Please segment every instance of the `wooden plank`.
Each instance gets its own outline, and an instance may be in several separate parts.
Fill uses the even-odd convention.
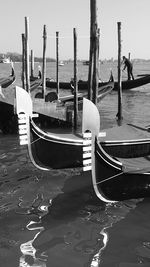
[[[60,106],[56,104],[58,103],[55,103],[45,102],[44,99],[35,99],[33,103],[33,111],[40,114],[50,117],[58,119],[65,121],[67,120],[67,108],[64,106]]]
[[[45,100],[43,99],[35,98],[33,102],[33,112],[47,116],[52,118],[59,119],[63,121],[72,122],[72,115],[73,109],[71,112],[67,104],[63,105],[56,102],[45,102]],[[12,88],[10,93],[5,93],[9,91],[7,89],[4,91],[3,91],[5,98],[3,98],[0,94],[0,101],[15,107],[15,90],[16,89]]]

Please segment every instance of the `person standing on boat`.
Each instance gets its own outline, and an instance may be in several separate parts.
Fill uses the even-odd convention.
[[[123,62],[124,66],[123,70],[125,70],[127,67],[128,80],[131,80],[132,77],[132,80],[134,80],[133,71],[133,66],[130,60],[124,56],[123,57]]]

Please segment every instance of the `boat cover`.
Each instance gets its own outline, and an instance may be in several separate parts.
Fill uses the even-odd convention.
[[[123,172],[126,173],[141,173],[139,174],[145,173],[149,173],[150,175],[150,156],[145,156],[147,157],[130,158],[124,159],[125,158],[121,159],[123,158],[118,158],[118,160],[122,162],[123,166]]]
[[[102,130],[106,132],[106,136],[100,138],[101,142],[105,142],[109,143],[110,141],[112,144],[112,141],[116,142],[123,141],[128,141],[143,140],[150,140],[150,132],[149,132],[145,129],[140,129],[140,126],[136,126],[127,124],[124,125],[120,126],[118,126],[104,130]]]

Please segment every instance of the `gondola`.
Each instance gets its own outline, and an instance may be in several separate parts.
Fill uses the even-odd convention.
[[[100,125],[100,118],[99,111],[93,103],[86,99],[84,99],[84,108],[83,113],[85,112],[86,115],[83,126],[83,131],[89,143],[91,139],[91,146],[86,145],[84,149],[83,156],[87,160],[83,160],[83,170],[92,170],[92,180],[96,195],[100,199],[105,202],[112,202],[124,200],[129,199],[136,199],[150,196],[150,153],[145,157],[126,158],[116,157],[111,156],[102,148],[101,143],[99,139]],[[94,120],[90,120],[89,118],[93,118],[94,116]],[[92,138],[89,136],[91,132]],[[88,131],[90,131],[90,133],[85,133]]]
[[[59,84],[59,88],[61,89],[68,90],[72,90],[73,88],[73,81],[67,82],[61,82],[60,80]],[[78,90],[81,91],[87,91],[88,89],[88,83],[87,81],[79,80],[78,83]],[[46,84],[47,88],[57,88],[57,82],[55,81],[51,81],[48,77],[46,80]],[[99,82],[99,86],[97,87],[99,87],[103,86],[107,84],[107,82]]]
[[[70,82],[59,82],[59,88],[62,89],[71,90],[73,93],[74,89],[74,81],[72,78]],[[82,91],[87,93],[88,89],[88,81],[79,80],[77,84],[78,88],[78,89],[81,93]],[[98,90],[101,90],[102,87],[107,86],[108,83],[110,82],[114,82],[114,80],[112,72],[111,72],[109,80],[106,82],[101,82],[101,80],[98,84]],[[52,79],[46,78],[46,79],[46,85],[47,89],[50,88],[57,88],[57,82],[55,81],[50,80]]]
[[[147,75],[147,74],[143,76],[139,78],[139,77],[133,80],[123,80],[122,83],[122,90],[124,91],[135,88],[142,86],[146,84],[150,83],[150,75]],[[78,90],[81,91],[87,91],[88,89],[88,83],[87,81],[79,80],[78,83]],[[59,85],[60,88],[63,89],[71,90],[72,88],[72,82],[60,82]],[[46,81],[46,86],[49,88],[57,88],[57,83],[54,81],[50,81],[48,78]],[[114,81],[114,88],[113,90],[117,91],[118,89],[118,82],[116,81]],[[99,82],[99,87],[106,85],[106,82]]]
[[[106,83],[102,86],[102,85],[99,87],[98,88],[97,97],[98,101],[102,100],[104,97],[112,91],[114,87],[114,82],[112,81],[110,81]],[[71,95],[61,96],[60,99],[63,103],[64,102],[73,101],[74,97],[74,94],[69,94]],[[78,100],[81,100],[82,102],[84,96],[86,99],[88,96],[88,92],[79,92],[78,95]]]
[[[57,100],[58,98],[56,90],[57,86],[57,83],[47,78],[46,81],[46,96],[45,98],[46,102],[50,102],[54,100]],[[99,87],[98,88],[98,100],[100,100],[113,90],[114,86],[114,83],[112,75],[111,75],[109,80],[108,82],[100,83]],[[74,88],[70,83],[60,82],[59,84],[59,88],[62,89],[67,89],[67,90],[71,89],[71,93],[69,93],[59,96],[59,100],[64,103],[70,101],[70,102],[73,101],[74,97]],[[38,81],[37,79],[36,81],[32,82],[33,84],[31,88],[32,95],[37,98],[41,98],[42,96],[42,81],[40,85],[36,87],[33,85],[39,82]],[[88,96],[88,90],[87,90],[82,90],[80,86],[80,82],[78,82],[78,100],[84,99],[82,98]],[[87,85],[86,84],[87,88],[88,89],[88,83]],[[81,84],[83,83],[85,82],[81,82]]]
[[[41,78],[37,78],[37,79],[30,80],[30,91],[31,93],[39,87],[42,87],[42,79]]]
[[[1,77],[0,80],[0,84],[1,88],[6,88],[12,84],[14,83],[16,78],[14,68],[12,60],[11,62],[11,74],[9,76],[5,77]]]
[[[35,166],[41,169],[48,170],[52,168],[63,168],[82,167],[82,155],[84,140],[82,134],[75,133],[71,133],[66,130],[62,129],[55,130],[50,132],[42,129],[33,121],[39,119],[34,117],[31,97],[29,95],[26,91],[19,87],[16,87],[16,108],[18,116],[20,145],[28,145],[28,149],[31,160]],[[114,127],[114,131],[111,129],[107,129],[108,139],[104,136],[101,141],[101,145],[109,152],[110,151],[115,156],[120,155],[120,150],[124,158],[137,156],[146,155],[150,153],[150,133],[145,129],[139,129],[135,126],[128,125],[126,126]],[[119,135],[121,137],[119,140]]]
[[[142,86],[146,84],[150,83],[150,75],[147,75],[143,76],[139,78],[137,78],[133,80],[123,80],[122,83],[122,90],[124,91],[135,88]],[[118,82],[114,82],[114,90],[117,91],[118,89]]]
[[[5,95],[7,95],[7,94],[1,90],[0,93],[1,97],[0,102],[0,127],[1,131],[5,134],[12,133],[16,133],[17,129],[17,122],[16,117],[14,113],[14,101]],[[58,102],[57,107],[59,111],[57,114],[59,119],[60,110],[60,109],[64,110],[64,107],[66,104],[68,109],[73,110],[73,105],[74,95],[72,94],[68,94],[64,96],[60,96],[58,101],[58,97],[56,90],[51,90],[51,92],[46,92],[45,101],[46,102],[53,102],[57,101]],[[42,82],[41,78],[33,80],[30,84],[30,91],[33,103],[35,98],[43,98],[42,93]],[[98,100],[100,100],[106,95],[110,92],[112,91],[114,84],[113,82],[109,82],[106,86],[102,87],[98,90]],[[87,92],[83,92],[78,94],[78,103],[79,109],[82,109],[82,104],[83,96],[87,98]],[[50,119],[46,112],[46,115],[40,116],[40,119],[42,116],[42,122],[48,124],[50,123]],[[48,110],[48,106],[46,104],[46,110]],[[63,116],[61,115],[60,115],[61,118]]]
[[[6,94],[5,93],[5,89],[14,83],[16,78],[14,68],[12,60],[11,63],[11,73],[10,75],[6,77],[0,78],[0,129],[1,129],[3,133],[7,133],[11,127],[11,132],[14,131],[15,126],[14,119],[14,110],[12,105],[7,100]],[[12,91],[12,88],[11,89]]]

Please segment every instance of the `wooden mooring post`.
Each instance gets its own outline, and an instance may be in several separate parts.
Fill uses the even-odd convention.
[[[46,25],[44,25],[43,30],[43,58],[42,73],[42,95],[45,100],[46,92],[46,44],[47,38]]]
[[[91,0],[90,3],[90,43],[89,58],[89,65],[88,80],[88,99],[92,101],[92,81],[93,65],[93,58],[94,60],[93,55],[93,34],[92,36],[93,28],[93,15],[94,15],[92,11],[93,9],[93,1]]]
[[[31,50],[31,66],[30,75],[32,79],[34,76],[34,52],[35,51]]]
[[[122,115],[122,80],[121,63],[121,22],[119,22],[117,23],[118,27],[118,112],[116,116],[117,116],[117,121],[118,125],[121,125],[122,123],[123,118]]]
[[[29,18],[27,17],[25,17],[25,70],[26,84],[26,88],[27,92],[31,93],[30,92],[30,84],[29,69]]]
[[[57,89],[57,94],[59,100],[59,33],[57,30],[56,35],[56,75]]]
[[[21,78],[22,82],[22,86],[26,91],[25,77],[25,36],[22,32],[22,73]]]
[[[99,34],[100,30],[97,28],[97,24],[95,24],[95,40],[94,44],[95,48],[94,49],[94,58],[93,75],[93,82],[92,86],[93,92],[93,104],[94,102],[96,106],[97,105],[98,91],[99,75],[98,76],[99,70]]]
[[[77,35],[75,27],[73,30],[74,44],[74,130],[78,129],[77,128],[78,120],[78,90],[77,75]]]
[[[96,0],[91,0],[90,3],[91,18],[90,25],[90,46],[89,65],[88,86],[88,98],[93,101],[93,103],[97,104],[98,86],[99,76],[98,78],[99,68],[99,34],[100,32],[98,28],[97,19],[97,5]]]

